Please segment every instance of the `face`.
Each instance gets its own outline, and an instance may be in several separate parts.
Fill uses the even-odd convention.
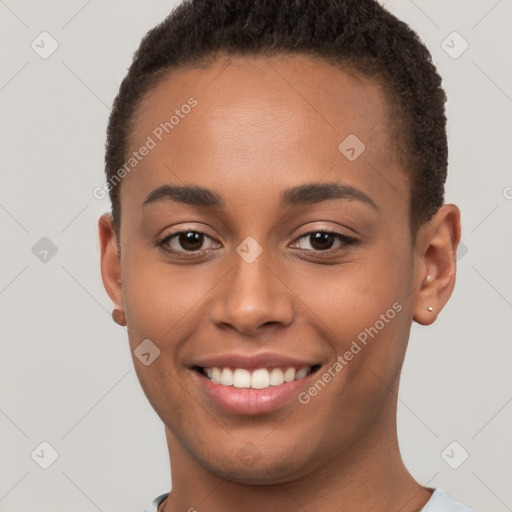
[[[146,395],[167,428],[169,442],[214,474],[247,483],[285,483],[335,459],[344,461],[385,438],[394,422],[398,378],[418,297],[416,291],[426,268],[411,239],[409,224],[409,182],[398,164],[388,124],[386,99],[377,83],[302,56],[221,59],[208,67],[176,71],[147,94],[137,114],[129,152],[138,151],[138,164],[124,177],[120,191],[121,207],[120,260],[112,251],[103,268],[112,298],[125,313],[135,369]],[[121,276],[119,286],[113,282],[117,267]],[[149,355],[137,358],[140,345]]]

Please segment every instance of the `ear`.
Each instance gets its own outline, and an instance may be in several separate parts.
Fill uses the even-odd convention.
[[[445,204],[438,210],[434,216],[419,229],[416,238],[415,283],[420,283],[414,292],[413,320],[422,325],[429,325],[433,323],[451,296],[455,283],[457,259],[457,250],[461,235],[460,214],[458,207],[452,204]]]
[[[121,269],[120,256],[117,246],[117,241],[113,225],[113,219],[111,214],[106,213],[100,217],[98,223],[101,258],[101,273],[103,284],[107,293],[112,300],[116,309],[124,314],[122,300]]]

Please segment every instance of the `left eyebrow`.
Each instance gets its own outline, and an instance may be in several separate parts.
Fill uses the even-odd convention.
[[[374,209],[379,211],[378,207],[372,199],[357,188],[334,182],[329,183],[310,183],[297,186],[283,191],[280,201],[280,207],[296,206],[313,204],[332,199],[351,200],[356,200],[369,205]],[[142,205],[168,200],[200,206],[213,206],[219,208],[224,208],[226,203],[223,196],[211,190],[198,186],[178,186],[164,185],[157,188],[150,193]]]
[[[375,202],[367,195],[360,190],[354,187],[334,182],[327,183],[311,183],[302,185],[285,190],[282,195],[280,203],[281,207],[312,204],[332,199],[353,200],[357,200],[369,205],[379,212],[379,209]]]

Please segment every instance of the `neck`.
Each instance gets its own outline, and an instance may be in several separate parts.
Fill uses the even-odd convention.
[[[247,512],[290,512],[298,510],[332,510],[380,512],[388,511],[419,512],[431,497],[432,490],[419,485],[406,469],[401,458],[396,433],[396,416],[394,411],[388,415],[387,421],[379,421],[362,434],[350,450],[335,454],[316,469],[299,478],[272,485],[253,485],[243,484],[219,477],[199,464],[184,448],[166,427],[166,433],[171,461],[172,491],[159,510],[163,512],[193,511],[224,512],[228,510],[243,510]]]

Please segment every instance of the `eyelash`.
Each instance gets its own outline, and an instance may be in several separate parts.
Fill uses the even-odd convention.
[[[321,233],[329,235],[334,235],[336,239],[340,241],[340,245],[337,249],[317,250],[301,249],[307,252],[317,255],[322,254],[331,254],[337,251],[343,250],[345,247],[356,245],[359,241],[359,240],[340,233],[319,229],[302,234],[297,240],[305,238],[318,233]],[[159,248],[166,253],[181,258],[190,258],[195,256],[202,251],[201,250],[193,251],[177,251],[173,249],[169,249],[168,244],[170,240],[182,234],[192,233],[204,235],[206,237],[212,239],[209,235],[203,231],[194,229],[195,230],[189,229],[180,231],[168,235],[155,243]],[[212,249],[206,251],[212,253]]]

